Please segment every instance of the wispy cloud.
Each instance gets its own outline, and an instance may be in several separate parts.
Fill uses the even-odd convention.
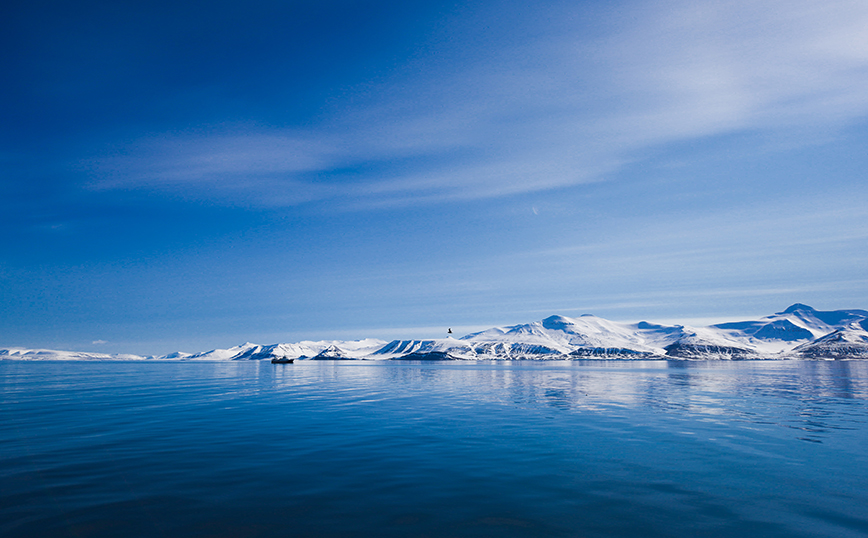
[[[824,124],[851,121],[868,113],[868,79],[865,69],[868,64],[868,40],[864,31],[868,18],[868,6],[858,2],[774,1],[756,2],[671,2],[612,37],[604,53],[617,68],[612,81],[624,88],[622,95],[638,109],[634,114],[625,114],[612,123],[620,133],[623,126],[637,127],[643,136],[633,135],[637,141],[709,135],[736,129],[775,128],[797,124]]]
[[[604,32],[588,39],[586,29],[560,22],[550,32],[542,22],[530,22],[507,47],[503,37],[515,32],[514,22],[490,21],[498,38],[481,42],[467,55],[449,51],[456,64],[444,67],[436,44],[391,77],[367,89],[365,99],[342,104],[315,127],[259,128],[256,124],[148,135],[112,152],[83,161],[96,189],[153,189],[224,202],[283,206],[332,197],[367,204],[402,204],[414,201],[482,198],[550,189],[601,180],[650,149],[673,142],[744,131],[833,130],[867,116],[868,104],[868,3],[851,1],[767,0],[749,2],[685,1],[622,4],[624,11],[599,22]],[[562,4],[540,21],[569,20],[576,7]],[[453,21],[446,31],[458,32],[463,21]],[[798,143],[811,144],[814,134],[802,135]]]

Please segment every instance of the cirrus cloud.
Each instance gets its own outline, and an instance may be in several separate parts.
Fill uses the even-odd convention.
[[[809,144],[868,116],[868,4],[850,1],[778,0],[723,2],[710,1],[626,2],[608,12],[590,38],[586,23],[570,25],[581,6],[564,4],[548,7],[548,15],[520,22],[483,12],[445,22],[442,36],[395,72],[336,105],[313,126],[260,127],[259,117],[243,125],[148,134],[126,145],[81,161],[93,189],[151,189],[215,201],[260,206],[286,206],[328,198],[372,205],[483,198],[552,189],[606,179],[621,166],[667,144],[743,132],[765,132],[787,138],[790,144]],[[482,19],[490,25],[486,39],[475,39],[464,32]]]

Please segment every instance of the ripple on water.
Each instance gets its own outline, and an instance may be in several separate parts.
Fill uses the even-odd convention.
[[[372,533],[383,536],[868,536],[866,522],[868,365],[850,362],[524,362],[297,362],[291,366],[262,363],[0,363],[0,534],[7,536],[220,536],[342,536]]]

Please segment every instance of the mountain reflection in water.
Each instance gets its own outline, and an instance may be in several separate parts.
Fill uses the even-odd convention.
[[[35,363],[0,361],[0,533],[4,536],[351,536],[370,533],[382,536],[868,536],[868,464],[868,363],[853,361],[694,362],[674,361],[355,362],[235,363]]]

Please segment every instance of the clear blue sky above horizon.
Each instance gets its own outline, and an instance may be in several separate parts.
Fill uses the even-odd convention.
[[[13,1],[0,7],[0,290],[0,345],[153,354],[278,341],[443,336],[449,325],[457,332],[587,312],[618,321],[732,319],[769,315],[799,301],[821,309],[868,308],[868,3],[855,1],[469,2],[290,1],[208,2]]]

